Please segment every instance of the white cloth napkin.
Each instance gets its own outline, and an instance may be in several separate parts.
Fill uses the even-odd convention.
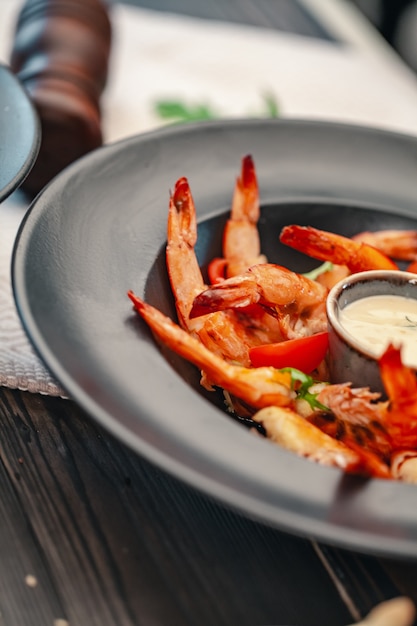
[[[114,35],[108,85],[103,98],[103,128],[106,143],[161,126],[163,122],[155,113],[155,102],[159,100],[179,100],[190,106],[205,104],[224,118],[259,116],[264,110],[264,94],[272,95],[277,102],[281,116],[331,120],[382,127],[417,135],[417,83],[415,77],[366,24],[343,0],[302,0],[344,44],[340,44],[264,29],[195,19],[121,5],[111,8]],[[64,391],[45,368],[34,352],[20,323],[13,300],[10,281],[10,258],[16,232],[27,207],[18,192],[0,206],[0,385],[51,395],[65,395]],[[15,21],[22,3],[15,0],[0,0],[0,60],[8,63]]]

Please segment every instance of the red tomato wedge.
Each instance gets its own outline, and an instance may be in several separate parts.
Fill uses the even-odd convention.
[[[311,336],[288,340],[277,343],[267,344],[251,348],[249,352],[251,362],[254,367],[271,366],[279,369],[287,367],[291,367],[302,371],[307,374],[311,373],[321,362],[324,358],[328,349],[328,332],[322,332]]]
[[[225,272],[227,265],[227,260],[224,258],[214,258],[209,264],[207,269],[208,275],[209,280],[211,285],[214,285],[224,280],[225,278]]]

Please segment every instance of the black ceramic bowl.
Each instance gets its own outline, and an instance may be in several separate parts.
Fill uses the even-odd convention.
[[[175,313],[165,267],[166,226],[169,192],[179,177],[188,176],[197,209],[199,225],[197,256],[204,271],[210,258],[220,253],[221,239],[242,157],[250,152],[257,168],[263,213],[259,225],[263,249],[270,260],[304,273],[320,263],[278,243],[281,227],[294,222],[334,231],[349,236],[359,231],[393,228],[417,228],[417,139],[365,128],[305,121],[245,120],[175,126],[106,146],[76,162],[51,182],[33,204],[18,235],[13,262],[13,285],[18,310],[28,334],[43,360],[70,395],[102,425],[142,455],[183,480],[241,512],[287,531],[368,552],[417,558],[417,532],[416,487],[390,481],[362,479],[343,475],[339,470],[315,464],[282,449],[236,422],[202,390],[197,369],[177,356],[159,348],[146,326],[133,311],[126,292],[130,289],[173,318]]]

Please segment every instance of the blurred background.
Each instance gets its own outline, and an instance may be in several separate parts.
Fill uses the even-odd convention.
[[[372,23],[390,45],[397,51],[400,57],[417,73],[417,0],[344,0],[347,4],[351,3]],[[294,17],[294,6],[291,0],[277,0],[279,7],[278,13],[281,17],[281,29],[292,31],[292,24]],[[202,3],[198,2],[193,4],[186,0],[177,0],[176,4],[178,12],[190,13],[199,17],[206,17],[211,15],[211,10]],[[106,0],[112,2],[122,2],[133,5],[167,11],[170,11],[170,0]],[[223,13],[222,18],[228,20],[233,14],[234,0],[220,8],[223,3],[218,0],[211,0],[218,5],[217,12]],[[273,3],[262,1],[261,5],[267,12],[273,10]],[[244,16],[246,11],[250,11],[250,7],[246,5],[240,12],[239,22],[245,22]],[[298,21],[303,16],[299,11],[295,11]],[[313,6],[320,6],[320,0],[311,2]],[[300,28],[300,23],[298,23],[298,33]],[[251,18],[253,22],[253,13]]]
[[[417,72],[417,0],[351,0],[375,26],[383,36],[392,46],[412,69]]]

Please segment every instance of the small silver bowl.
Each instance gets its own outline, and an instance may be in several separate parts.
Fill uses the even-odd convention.
[[[351,382],[353,387],[368,387],[373,391],[377,391],[384,395],[384,389],[379,372],[377,351],[370,349],[354,335],[347,331],[341,320],[342,310],[351,303],[364,298],[378,295],[401,296],[417,300],[417,274],[398,270],[375,270],[353,274],[336,284],[330,291],[327,298],[327,311],[329,335],[329,360],[330,378],[332,383]]]

